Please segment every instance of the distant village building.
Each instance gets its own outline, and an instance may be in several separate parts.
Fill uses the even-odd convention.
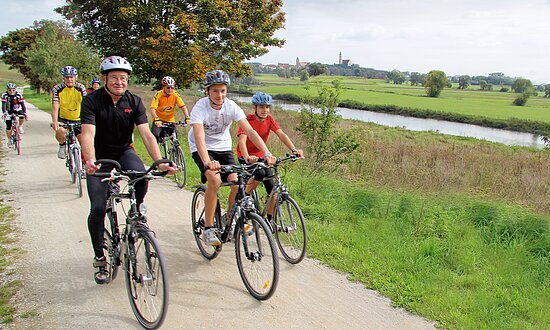
[[[299,59],[297,56],[296,60],[296,64],[294,65],[298,68],[305,67],[309,65],[311,63],[309,62],[303,62],[299,61]]]
[[[339,52],[339,60],[338,64],[340,65],[347,66],[351,66],[352,64],[350,59],[342,59],[342,52]]]

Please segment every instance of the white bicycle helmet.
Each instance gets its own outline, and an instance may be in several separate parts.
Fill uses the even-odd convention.
[[[101,73],[105,74],[111,71],[118,70],[128,72],[126,73],[131,74],[132,70],[132,68],[129,62],[125,59],[119,56],[112,56],[108,57],[102,61],[99,68]]]
[[[10,83],[12,82],[8,83],[7,82],[6,88],[9,89],[15,89],[16,87],[15,83]]]
[[[166,76],[162,78],[162,85],[165,86],[175,86],[176,82],[173,78],[169,76]]]
[[[230,84],[230,80],[229,76],[225,71],[221,70],[214,70],[206,73],[204,81],[204,87],[208,87],[212,85],[219,84],[229,85]]]
[[[60,71],[63,77],[71,76],[75,76],[79,74],[78,73],[77,69],[72,66],[64,66]]]

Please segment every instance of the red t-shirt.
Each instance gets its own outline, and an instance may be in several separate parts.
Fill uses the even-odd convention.
[[[267,117],[263,122],[260,122],[255,114],[248,114],[247,119],[252,127],[260,136],[265,143],[268,139],[270,131],[275,132],[280,129],[279,125],[276,121],[273,116],[269,115]],[[247,139],[246,145],[249,155],[259,157],[263,157],[263,153],[256,147],[250,139]],[[242,134],[246,134],[243,129],[239,126],[237,136],[239,136]],[[239,147],[237,144],[237,153],[238,157],[242,157],[242,154],[239,149]]]

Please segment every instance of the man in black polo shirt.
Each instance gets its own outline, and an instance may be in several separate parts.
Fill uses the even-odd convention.
[[[136,126],[150,157],[155,160],[162,159],[157,143],[148,126],[146,111],[141,98],[127,91],[129,75],[133,72],[131,66],[124,58],[117,56],[111,56],[102,61],[100,70],[105,81],[104,87],[99,89],[83,99],[81,107],[81,118],[82,128],[81,141],[83,154],[86,161],[85,166],[86,173],[92,174],[99,170],[103,172],[108,172],[112,169],[107,166],[101,167],[95,164],[95,159],[112,159],[118,161],[124,169],[144,171],[144,165],[132,147],[132,134]],[[106,203],[108,186],[106,182],[101,182],[101,178],[88,175],[87,180],[88,194],[91,206],[88,218],[88,227],[95,256],[93,266],[99,269],[95,274],[95,283],[102,284],[108,281],[109,275],[106,269],[106,261],[103,250],[105,209]],[[147,182],[143,180],[136,184],[136,196],[138,207],[142,203],[147,190]],[[174,174],[176,170],[172,165],[160,164],[159,170]]]

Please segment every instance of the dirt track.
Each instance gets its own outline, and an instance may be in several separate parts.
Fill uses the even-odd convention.
[[[156,232],[167,262],[170,288],[170,302],[164,329],[228,328],[271,329],[434,329],[433,323],[391,306],[389,300],[372,291],[350,282],[342,275],[325,267],[315,260],[307,259],[294,267],[280,258],[280,281],[276,293],[269,301],[258,302],[248,294],[239,276],[235,261],[233,244],[228,244],[217,259],[208,262],[199,253],[190,230],[189,210],[192,192],[177,189],[174,183],[167,180],[158,180],[151,183],[145,202],[149,210],[148,216],[150,225]],[[26,253],[18,265],[23,275],[24,287],[18,296],[18,310],[23,311],[36,311],[40,316],[27,320],[17,320],[13,326],[18,329],[140,329],[129,305],[123,278],[119,276],[112,284],[100,286],[93,281],[92,252],[86,222],[89,205],[87,195],[79,199],[63,161],[56,158],[57,146],[50,126],[50,115],[28,105],[30,121],[25,124],[21,156],[9,150],[5,160],[6,176],[3,185],[11,194],[7,197],[18,215],[17,223],[21,231],[21,244]]]

